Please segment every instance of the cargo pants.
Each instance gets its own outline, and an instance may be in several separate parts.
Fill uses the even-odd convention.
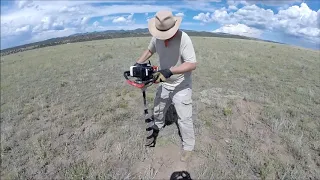
[[[195,142],[194,128],[192,116],[192,89],[188,86],[184,88],[180,89],[170,90],[160,85],[157,90],[156,96],[154,102],[154,109],[153,113],[155,124],[160,130],[164,127],[165,123],[165,116],[166,112],[171,104],[172,103],[175,107],[178,118],[178,124],[181,136],[182,142],[182,146],[183,150],[191,151],[194,150]]]

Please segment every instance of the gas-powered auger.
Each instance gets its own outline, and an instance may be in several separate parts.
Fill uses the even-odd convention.
[[[129,71],[125,71],[124,74],[125,80],[126,78],[127,83],[142,90],[144,106],[145,122],[147,125],[146,132],[147,130],[147,142],[146,146],[153,147],[155,147],[156,141],[157,135],[158,137],[159,130],[155,124],[154,125],[154,120],[152,116],[150,118],[149,116],[146,98],[146,89],[156,82],[152,74],[159,70],[157,66],[152,66],[149,60],[149,63],[142,64],[138,64],[131,66]],[[132,79],[135,78],[135,80]]]

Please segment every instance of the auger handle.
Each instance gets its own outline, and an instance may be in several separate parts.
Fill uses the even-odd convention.
[[[124,74],[123,74],[126,80],[129,80],[128,75],[129,73],[130,75],[130,71],[125,71]]]

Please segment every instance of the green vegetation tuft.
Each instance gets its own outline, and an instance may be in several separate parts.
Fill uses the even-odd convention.
[[[89,171],[89,167],[86,162],[87,161],[80,161],[80,162],[73,164],[65,170],[65,178],[69,179],[80,180],[88,179]]]
[[[120,101],[118,105],[119,108],[127,109],[128,107],[128,102],[126,101]]]
[[[232,109],[230,107],[227,107],[223,108],[223,114],[226,116],[230,116],[232,113]]]
[[[113,58],[112,54],[106,53],[101,53],[97,55],[96,58],[98,61],[103,62],[108,60],[113,59]]]

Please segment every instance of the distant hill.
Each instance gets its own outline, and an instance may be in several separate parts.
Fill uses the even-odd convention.
[[[100,32],[95,32],[79,33],[68,36],[62,37],[53,38],[42,41],[27,44],[14,47],[1,50],[1,56],[7,55],[28,50],[45,47],[49,46],[53,46],[62,44],[78,42],[97,40],[106,39],[118,38],[133,37],[143,37],[150,36],[148,29],[146,28],[142,29],[140,28],[133,30],[108,30]],[[197,31],[189,30],[181,29],[186,32],[191,36],[215,37],[230,38],[246,39],[257,40],[261,39],[252,38],[238,35],[234,35],[223,33],[215,33],[203,31]]]

